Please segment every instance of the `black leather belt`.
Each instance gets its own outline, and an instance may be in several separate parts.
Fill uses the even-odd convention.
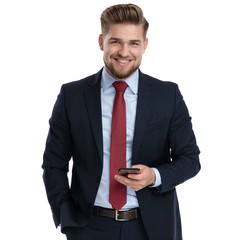
[[[134,219],[139,219],[140,217],[140,212],[139,208],[130,209],[122,210],[117,211],[119,210],[110,209],[94,206],[93,211],[93,215],[99,216],[110,217],[108,218],[113,218],[117,221],[128,221]]]

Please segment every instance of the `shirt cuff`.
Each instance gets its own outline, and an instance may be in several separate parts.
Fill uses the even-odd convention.
[[[149,186],[150,187],[157,187],[161,185],[162,184],[160,172],[155,168],[152,168],[155,173],[156,179],[155,183],[154,184]]]

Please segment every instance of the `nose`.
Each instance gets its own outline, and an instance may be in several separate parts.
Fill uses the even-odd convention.
[[[130,54],[127,53],[129,53],[129,49],[127,44],[122,44],[120,48],[118,54],[120,54],[118,55],[122,57],[126,57]]]

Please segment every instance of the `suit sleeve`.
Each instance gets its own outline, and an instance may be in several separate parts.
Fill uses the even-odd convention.
[[[176,186],[193,177],[198,173],[200,169],[199,156],[200,151],[197,145],[194,133],[192,127],[191,118],[189,115],[188,109],[178,88],[176,84],[175,95],[175,104],[169,130],[168,139],[170,147],[171,157],[171,161],[158,167],[161,176],[162,184],[158,189],[161,193],[173,190]]]
[[[69,161],[72,155],[72,149],[70,129],[70,125],[67,116],[65,108],[64,95],[64,86],[63,86],[55,104],[53,110],[52,115],[49,121],[50,127],[46,143],[42,168],[44,169],[43,178],[46,190],[47,195],[53,214],[53,216],[56,227],[60,224],[60,208],[63,202],[69,198],[69,186],[67,174],[68,171]]]

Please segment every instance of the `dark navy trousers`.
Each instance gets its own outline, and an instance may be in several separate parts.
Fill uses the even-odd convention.
[[[66,235],[68,240],[136,240],[148,240],[148,238],[141,219],[136,219],[128,221],[116,221],[115,219],[98,216],[92,216],[90,223],[86,227],[80,228],[75,228],[70,229]]]

